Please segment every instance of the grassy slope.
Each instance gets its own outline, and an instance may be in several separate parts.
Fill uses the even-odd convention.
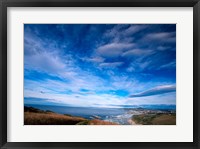
[[[63,114],[58,114],[51,111],[45,111],[30,107],[24,107],[24,124],[27,125],[116,125],[115,123],[103,121],[104,120],[96,120],[98,119],[88,120],[86,119],[81,117],[77,117],[66,114],[62,115]]]
[[[141,115],[133,116],[132,119],[136,124],[151,125],[176,125],[176,115],[174,114],[143,114]]]
[[[80,122],[85,120],[84,118],[76,117],[72,117],[59,114],[53,113],[39,113],[29,112],[25,112],[24,117],[24,124],[27,125],[74,125]]]

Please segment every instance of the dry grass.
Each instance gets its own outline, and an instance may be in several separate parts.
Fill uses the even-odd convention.
[[[155,125],[176,125],[176,116],[174,115],[162,115],[158,117],[157,117],[152,120],[152,124]]]
[[[84,119],[86,118],[72,116],[68,114],[63,114],[65,115],[55,113],[52,111],[46,111],[38,109],[31,107],[24,107],[24,124],[27,125],[117,125],[114,123],[105,121],[96,119],[92,120]]]
[[[86,119],[79,117],[75,117],[67,116],[59,114],[53,113],[39,113],[29,112],[25,112],[24,115],[24,124],[27,125],[74,125],[82,121],[86,120]]]
[[[176,125],[176,115],[174,114],[143,114],[141,115],[133,116],[133,120],[136,124],[149,125]]]
[[[111,122],[101,120],[95,119],[90,121],[89,121],[88,125],[118,125],[118,124]]]
[[[25,112],[24,115],[24,124],[27,125],[118,125],[115,123],[109,122],[101,120],[96,119],[92,120],[88,120],[84,118],[78,117],[69,116],[53,113],[39,113],[29,112]]]

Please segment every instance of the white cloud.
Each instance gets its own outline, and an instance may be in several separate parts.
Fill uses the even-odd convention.
[[[138,49],[135,49],[127,51],[122,54],[123,57],[130,58],[140,56],[146,56],[151,54],[154,52],[151,50],[144,50]]]
[[[26,68],[32,69],[40,71],[43,71],[49,73],[57,73],[62,71],[65,67],[65,65],[60,58],[53,53],[41,52],[42,53],[33,54],[35,55],[25,56],[25,64]]]
[[[152,104],[176,104],[176,94],[175,92],[167,93],[160,95],[151,96],[145,97],[125,98],[120,97],[112,95],[104,94],[100,95],[94,94],[88,94],[87,96],[78,94],[69,95],[65,94],[61,94],[49,93],[44,94],[28,90],[26,90],[25,95],[25,97],[29,97],[40,98],[50,101],[48,102],[59,103],[60,105],[64,104],[63,105],[79,106],[92,107],[92,106],[97,107],[114,107],[120,105],[142,105],[151,103]]]
[[[119,105],[123,104],[123,100],[120,99],[120,98],[113,95],[97,95],[91,94],[87,96],[78,94],[69,95],[65,94],[53,94],[51,93],[41,94],[33,91],[27,90],[25,94],[26,97],[30,97],[46,99],[50,101],[51,102],[57,103],[70,105],[77,106],[85,106],[85,107],[89,106],[93,106],[106,107],[112,104],[113,105]],[[98,102],[98,106],[97,104]]]
[[[174,32],[160,32],[158,33],[151,33],[145,36],[144,38],[145,40],[149,40],[152,41],[153,40],[165,42],[175,42],[176,40],[176,36],[175,38],[176,33]]]
[[[113,38],[118,37],[123,35],[121,35],[122,33],[123,28],[129,27],[128,26],[128,24],[119,24],[121,25],[116,25],[111,29],[107,30],[107,32],[105,32],[104,36],[107,37]]]
[[[107,31],[104,35],[104,36],[112,38],[114,38],[114,40],[119,40],[121,36],[121,38],[126,38],[124,39],[129,38],[127,37],[142,30],[148,27],[148,25],[133,25],[129,26],[129,24],[119,24],[121,25],[117,25],[115,26],[111,29]]]
[[[101,90],[105,90],[109,88],[105,86],[106,82],[102,79],[99,77],[93,75],[88,72],[80,70],[79,70],[75,72],[70,74],[62,74],[62,78],[63,76],[64,80],[51,80],[49,79],[40,81],[38,80],[25,80],[25,88],[29,89],[33,89],[38,92],[42,91],[47,92],[58,93],[63,92],[60,94],[65,94],[66,91],[71,91],[74,93],[79,93],[80,91],[80,89],[86,89],[90,91]]]
[[[90,62],[99,63],[104,62],[105,59],[101,57],[94,57],[90,58],[81,58],[82,60]]]
[[[25,80],[26,82],[24,94],[25,97],[30,97],[48,99],[50,102],[70,105],[77,106],[96,106],[97,102],[99,107],[100,106],[119,105],[127,104],[131,104],[135,102],[127,102],[128,99],[125,97],[121,97],[113,95],[106,93],[101,94],[97,94],[96,91],[121,90],[120,89],[129,91],[130,92],[135,92],[143,90],[146,85],[148,86],[148,83],[142,84],[143,83],[138,83],[137,80],[131,79],[126,76],[121,76],[121,77],[112,75],[111,79],[110,84],[108,84],[102,80],[96,77],[90,75],[84,74],[80,74],[80,76],[76,76],[69,82],[54,80],[37,81],[29,80]],[[151,103],[145,97],[145,100],[137,103],[138,104]],[[163,103],[162,97],[161,96],[160,101],[154,101],[152,98],[152,102]],[[86,89],[89,91],[85,93],[84,93],[79,90],[81,89]],[[134,100],[140,100],[137,98],[144,98],[142,97],[135,97]],[[67,94],[68,90],[72,91],[72,94]],[[158,87],[161,88],[163,87]]]
[[[140,31],[148,27],[148,25],[132,25],[124,31],[123,30],[123,34],[127,36],[127,35],[131,35]]]
[[[133,92],[139,89],[140,91],[141,87],[143,88],[144,87],[140,85],[138,81],[134,78],[134,76],[131,78],[130,78],[126,76],[118,76],[112,75],[111,79],[110,83],[111,82],[110,84],[114,90],[125,90],[131,92]]]
[[[138,72],[142,71],[146,69],[149,69],[149,67],[151,64],[151,60],[147,61],[147,60],[143,62],[142,59],[143,58],[139,59],[136,59],[134,62],[133,61],[127,69],[127,72]]]
[[[162,65],[156,69],[158,69],[158,70],[162,69],[166,69],[175,68],[176,66],[176,62],[174,61],[175,62],[171,62],[167,64]]]
[[[124,62],[112,62],[108,63],[101,63],[99,66],[102,68],[115,68],[120,66],[123,65]]]
[[[108,58],[111,57],[111,58],[120,56],[123,52],[130,48],[134,47],[135,44],[131,43],[110,43],[99,47],[96,51],[96,54],[101,56],[104,57]]]
[[[170,47],[168,46],[161,46],[157,47],[157,50],[162,51],[164,51],[170,49]]]

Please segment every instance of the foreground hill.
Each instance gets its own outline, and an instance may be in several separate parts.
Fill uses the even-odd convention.
[[[116,123],[109,122],[101,120],[96,119],[90,120],[80,117],[73,116],[66,114],[59,114],[52,111],[46,111],[38,109],[31,107],[26,107],[25,105],[24,110],[24,124],[27,125],[116,125]]]
[[[174,113],[158,113],[154,114],[148,114],[136,115],[132,117],[132,119],[136,124],[149,125],[176,125],[176,114]]]

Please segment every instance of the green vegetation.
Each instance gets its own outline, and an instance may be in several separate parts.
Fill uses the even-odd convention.
[[[176,114],[174,113],[170,114],[172,113],[158,113],[154,114],[148,114],[136,115],[132,117],[132,119],[136,124],[149,125],[176,125]]]

